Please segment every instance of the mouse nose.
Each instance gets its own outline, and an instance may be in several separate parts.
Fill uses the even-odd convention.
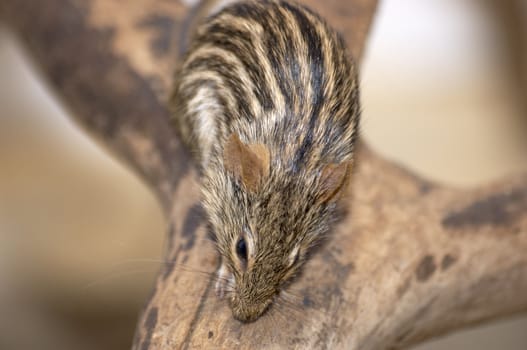
[[[234,318],[242,322],[248,323],[256,321],[259,317],[263,315],[270,307],[272,303],[272,298],[269,298],[255,302],[254,300],[241,300],[238,296],[234,296],[231,301],[230,304],[232,312]]]

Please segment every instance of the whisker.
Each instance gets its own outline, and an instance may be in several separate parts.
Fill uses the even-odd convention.
[[[156,270],[151,270],[140,269],[136,270],[127,271],[112,273],[89,283],[82,287],[83,290],[86,290],[92,288],[96,286],[104,283],[118,278],[136,274],[143,273],[151,273],[155,271]]]

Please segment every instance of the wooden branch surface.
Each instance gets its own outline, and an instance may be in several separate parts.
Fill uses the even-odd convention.
[[[367,349],[400,348],[467,325],[527,310],[527,174],[469,191],[451,189],[432,184],[379,157],[362,145],[348,201],[347,212],[332,236],[307,265],[301,277],[290,287],[287,305],[276,306],[257,322],[245,325],[233,320],[226,303],[213,296],[211,274],[217,266],[217,257],[205,234],[203,218],[198,202],[197,180],[188,156],[174,136],[168,122],[168,113],[165,104],[187,8],[177,1],[139,0],[124,3],[116,0],[0,0],[0,16],[21,36],[45,74],[81,124],[141,174],[158,194],[166,211],[169,223],[165,265],[139,322],[134,349],[157,349],[230,348]],[[322,14],[344,34],[355,56],[360,58],[376,0],[306,1],[309,5]]]

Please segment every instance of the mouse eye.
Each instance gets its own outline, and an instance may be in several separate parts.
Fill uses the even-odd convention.
[[[241,260],[245,262],[247,261],[247,246],[244,238],[242,237],[240,237],[236,244],[236,253],[240,259]]]

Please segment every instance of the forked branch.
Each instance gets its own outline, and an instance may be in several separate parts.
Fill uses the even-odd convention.
[[[349,196],[347,212],[331,237],[312,258],[299,278],[266,316],[252,324],[244,325],[234,320],[224,302],[217,300],[212,291],[216,254],[207,239],[198,199],[196,176],[188,157],[169,126],[166,100],[187,8],[177,1],[141,0],[125,3],[115,0],[0,0],[0,15],[21,37],[50,82],[81,124],[142,175],[159,196],[168,217],[169,228],[165,258],[169,261],[161,271],[150,299],[138,324],[134,349],[244,348],[353,349],[400,348],[461,327],[527,310],[527,175],[519,175],[481,188],[468,191],[451,189],[432,184],[381,158],[362,145]],[[360,57],[376,3],[372,0],[305,0],[344,34],[355,56]]]

